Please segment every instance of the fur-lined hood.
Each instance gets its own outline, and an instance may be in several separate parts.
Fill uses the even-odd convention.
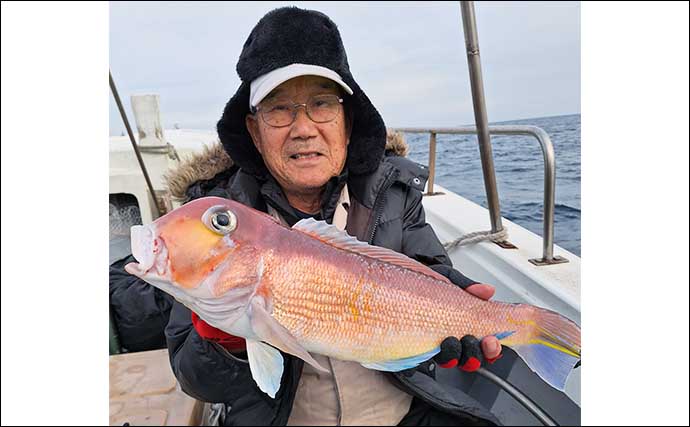
[[[232,167],[234,163],[219,141],[217,141],[209,146],[205,146],[202,152],[193,154],[191,157],[185,159],[176,167],[170,170],[165,174],[164,179],[169,190],[174,199],[181,201],[186,200],[186,191],[190,185],[198,181],[211,179],[219,173],[224,171]],[[388,130],[385,150],[397,156],[404,157],[408,154],[408,146],[402,133]]]

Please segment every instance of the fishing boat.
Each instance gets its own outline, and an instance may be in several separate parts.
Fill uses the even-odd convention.
[[[489,126],[485,107],[477,31],[472,2],[461,2],[463,22],[475,116],[475,126],[444,128],[425,127],[389,129],[391,133],[429,135],[428,162],[428,178],[423,200],[427,220],[446,247],[455,267],[471,278],[496,286],[495,300],[536,305],[553,310],[580,324],[580,257],[554,243],[555,167],[556,156],[549,135],[540,127],[525,125]],[[162,129],[157,95],[134,96],[132,102],[138,137],[131,130],[111,76],[111,87],[129,134],[110,138],[110,154],[111,262],[129,253],[129,226],[139,223],[148,223],[181,204],[173,198],[165,181],[166,171],[179,166],[186,158],[218,144],[218,135],[213,131]],[[437,369],[437,378],[473,398],[492,413],[505,425],[580,425],[580,366],[573,369],[563,393],[553,389],[532,372],[512,350],[504,348],[504,358],[474,374],[452,369]],[[493,163],[491,140],[493,135],[519,135],[532,137],[535,150],[540,150],[544,160],[543,204],[543,230],[540,236],[502,216]],[[477,135],[488,207],[484,207],[435,183],[437,135]],[[183,418],[186,423],[208,422],[213,406],[191,402],[189,411]],[[138,354],[117,355],[117,327],[111,319],[111,353],[121,364]],[[155,423],[162,424],[160,411],[172,411],[163,407],[157,410]],[[166,380],[169,392],[175,378]],[[125,420],[111,417],[111,424]],[[138,422],[143,423],[152,420],[138,417]],[[170,377],[170,371],[157,374]],[[113,395],[111,386],[111,412],[112,416]]]

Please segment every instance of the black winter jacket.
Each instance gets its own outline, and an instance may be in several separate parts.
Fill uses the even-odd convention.
[[[422,193],[428,174],[425,168],[402,157],[387,155],[373,173],[348,177],[346,173],[328,182],[320,215],[330,223],[343,185],[347,182],[351,201],[348,211],[347,232],[360,240],[397,251],[428,265],[439,264],[451,265],[449,258],[432,229],[426,222],[422,203]],[[193,327],[190,310],[175,301],[166,331],[171,366],[184,391],[197,399],[208,402],[225,403],[227,410],[223,417],[224,425],[285,425],[289,417],[304,361],[284,353],[285,367],[280,389],[273,400],[259,390],[251,376],[248,364],[231,355],[217,344],[202,339]],[[499,421],[478,403],[458,389],[446,387],[435,381],[433,373],[433,362],[421,365],[415,372],[389,374],[390,381],[414,397],[411,409],[400,425],[496,425]],[[299,219],[286,200],[277,184],[271,178],[262,181],[234,166],[210,179],[198,181],[187,188],[186,194],[189,199],[212,195],[230,198],[265,212],[269,203],[292,225]]]
[[[112,263],[109,269],[109,288],[110,306],[120,345],[123,351],[135,352],[167,348],[164,330],[167,324],[174,299],[169,295],[157,289],[135,276],[131,275],[124,270],[124,265],[136,261],[133,256],[129,255]]]

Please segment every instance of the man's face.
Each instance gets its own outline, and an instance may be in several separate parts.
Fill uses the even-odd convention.
[[[269,171],[285,191],[295,193],[308,193],[323,187],[331,177],[339,175],[344,168],[349,140],[349,132],[343,107],[339,106],[339,112],[334,120],[326,123],[315,123],[307,115],[304,107],[298,107],[296,119],[291,125],[278,128],[269,125],[260,117],[260,112],[255,115],[246,115],[246,126]],[[287,81],[276,88],[259,105],[259,109],[263,105],[280,100],[289,100],[298,104],[306,103],[309,98],[316,95],[340,94],[337,83],[319,76],[300,76]]]

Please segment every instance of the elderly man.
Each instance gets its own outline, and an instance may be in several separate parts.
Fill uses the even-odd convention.
[[[217,128],[223,148],[211,149],[171,176],[172,186],[188,200],[207,195],[227,197],[270,214],[290,226],[307,216],[326,221],[370,244],[393,249],[428,265],[474,295],[488,300],[493,294],[493,287],[475,283],[451,267],[451,262],[425,218],[421,201],[426,169],[386,149],[386,130],[383,120],[350,73],[347,57],[336,25],[323,13],[284,7],[268,13],[256,25],[244,45],[236,68],[243,82],[226,106]],[[202,401],[226,403],[223,424],[256,425],[455,425],[496,424],[495,418],[457,390],[449,391],[434,380],[434,364],[476,371],[483,359],[490,362],[499,357],[501,348],[496,338],[452,337],[443,341],[441,354],[414,370],[394,374],[368,370],[357,364],[313,355],[330,373],[317,372],[297,358],[284,353],[285,367],[281,387],[274,400],[258,389],[244,359],[244,341],[213,328],[179,303],[174,304],[166,333],[172,367],[184,391]]]

